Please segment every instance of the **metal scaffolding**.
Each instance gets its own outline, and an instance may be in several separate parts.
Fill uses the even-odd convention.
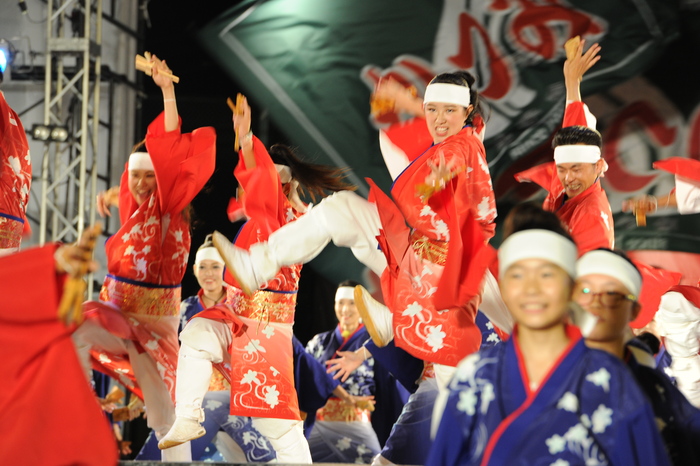
[[[96,152],[99,120],[102,22],[102,0],[93,0],[86,9],[79,0],[48,0],[47,39],[45,74],[45,94],[44,125],[69,126],[69,139],[65,142],[45,142],[42,160],[41,184],[40,225],[39,240],[41,244],[46,243],[49,232],[51,241],[71,241],[77,239],[84,229],[87,217],[89,223],[95,222],[95,207],[97,168]]]

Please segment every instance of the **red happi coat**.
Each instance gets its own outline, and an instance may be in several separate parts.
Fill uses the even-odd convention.
[[[88,385],[71,337],[75,326],[67,326],[58,320],[57,311],[63,289],[63,277],[56,274],[54,256],[56,246],[52,244],[39,248],[33,248],[0,258],[0,284],[4,302],[0,309],[0,339],[5,350],[0,361],[0,371],[3,375],[0,391],[0,459],[4,465],[36,465],[49,466],[70,465],[101,466],[116,465],[118,457],[114,436],[108,422]]]
[[[207,182],[215,168],[215,133],[213,127],[200,128],[191,133],[181,134],[180,127],[170,132],[164,132],[164,114],[160,114],[149,126],[146,138],[146,147],[153,163],[157,182],[157,191],[139,207],[128,189],[128,165],[122,177],[120,187],[119,210],[122,227],[106,241],[108,273],[100,293],[100,301],[88,301],[84,306],[86,318],[97,319],[102,326],[120,338],[133,340],[156,361],[160,374],[174,399],[175,377],[179,346],[178,337],[179,311],[181,296],[180,284],[186,270],[191,240],[188,223],[183,211]],[[133,373],[120,355],[107,353],[95,347],[92,352],[93,359],[110,375],[116,373],[134,380]]]
[[[676,202],[679,213],[684,214],[691,214],[700,212],[700,161],[684,157],[670,157],[670,158],[654,162],[653,168],[675,174],[676,186],[673,191],[676,193]]]
[[[386,303],[393,313],[394,333],[396,344],[418,358],[432,362],[454,366],[466,355],[480,348],[481,336],[475,322],[479,301],[479,288],[485,269],[492,256],[486,243],[494,235],[496,211],[495,201],[483,145],[471,127],[465,127],[460,133],[430,147],[412,161],[395,180],[391,191],[393,202],[372,183],[371,200],[376,201],[382,224],[381,247],[387,256],[388,266],[382,277],[382,290]],[[451,180],[444,189],[431,196],[425,204],[415,189],[430,173],[429,161],[436,163],[442,157],[456,168],[466,168]]]
[[[516,180],[520,182],[534,182],[549,192],[543,204],[543,209],[555,213],[567,227],[578,248],[579,255],[598,248],[614,248],[614,229],[613,218],[607,196],[601,185],[599,180],[583,192],[571,199],[566,198],[564,188],[557,175],[557,170],[554,161],[536,166],[530,169],[520,172],[515,175]],[[582,102],[570,102],[566,107],[563,123],[563,127],[578,125],[591,127],[595,130],[595,119]]]
[[[0,141],[0,249],[19,248],[23,232],[28,226],[25,215],[28,202],[32,175],[31,161],[28,144],[23,126],[18,116],[6,102],[4,94],[0,91],[0,133],[3,137]]]
[[[228,350],[231,357],[230,367],[225,363],[222,373],[229,376],[231,387],[231,415],[300,420],[298,402],[294,385],[292,335],[296,297],[301,268],[299,264],[282,268],[277,275],[249,297],[244,295],[235,284],[235,279],[227,272],[224,280],[235,285],[228,287],[226,305],[220,305],[201,312],[195,317],[203,317],[224,322],[230,326],[234,337]],[[253,244],[267,240],[270,234],[285,224],[294,220],[303,213],[294,209],[287,196],[275,167],[265,147],[260,140],[254,137],[255,168],[247,168],[242,156],[234,173],[244,194],[241,204],[249,220],[244,224],[235,240],[235,245],[246,249]]]
[[[555,213],[566,226],[577,246],[579,255],[598,248],[614,248],[614,229],[613,218],[608,199],[598,180],[586,190],[571,199],[567,199],[563,188],[556,173],[556,166],[554,162],[549,162],[524,171],[514,175],[519,182],[534,182],[549,192],[543,204],[543,209]]]

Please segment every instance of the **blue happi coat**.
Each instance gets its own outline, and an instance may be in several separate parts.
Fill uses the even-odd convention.
[[[449,397],[428,460],[427,465],[470,465],[474,464],[546,466],[601,465],[669,465],[669,460],[654,421],[652,409],[624,363],[608,353],[587,348],[576,327],[567,327],[571,343],[535,391],[530,391],[524,362],[517,343],[517,334],[505,343],[470,355],[461,362],[451,383]]]

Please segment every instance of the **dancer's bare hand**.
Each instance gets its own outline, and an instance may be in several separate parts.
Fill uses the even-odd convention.
[[[119,187],[117,186],[109,189],[105,191],[100,192],[97,196],[96,202],[96,206],[98,213],[101,217],[111,217],[110,208],[113,206],[118,207],[119,203]]]
[[[358,353],[351,351],[338,351],[337,353],[340,357],[326,361],[327,369],[327,373],[331,373],[336,372],[333,377],[334,380],[341,379],[341,382],[345,382],[350,375],[364,362],[365,358],[364,354],[362,352]],[[360,351],[365,351],[364,348],[360,348]]]

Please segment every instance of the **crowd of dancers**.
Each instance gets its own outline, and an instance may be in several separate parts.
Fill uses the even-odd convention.
[[[567,97],[563,125],[553,138],[554,161],[517,173],[517,180],[535,182],[548,191],[543,206],[517,205],[504,220],[501,246],[496,250],[488,244],[496,232],[496,202],[483,141],[488,122],[474,76],[464,70],[436,75],[420,98],[394,81],[381,81],[372,96],[412,119],[380,130],[380,148],[393,181],[390,197],[371,182],[369,200],[357,195],[342,169],[304,162],[283,144],[267,147],[251,132],[251,109],[244,97],[234,107],[233,128],[240,145],[235,173],[239,189],[228,210],[247,219],[233,242],[216,231],[195,252],[194,273],[202,289],[183,301],[179,290],[191,249],[188,206],[215,170],[215,131],[209,127],[181,134],[174,87],[167,64],[151,55],[153,81],[162,90],[164,110],[149,126],[146,136],[129,157],[119,185],[98,195],[97,208],[104,217],[117,207],[122,226],[106,241],[107,273],[98,300],[83,303],[81,318],[67,323],[55,318],[64,276],[91,264],[86,240],[19,251],[31,178],[29,151],[20,120],[1,97],[2,162],[0,220],[0,274],[11,303],[0,319],[0,337],[21,351],[5,364],[11,381],[0,390],[0,411],[19,417],[36,408],[37,390],[46,404],[71,401],[84,408],[69,423],[80,427],[69,432],[46,418],[40,423],[33,416],[3,430],[2,457],[18,464],[115,464],[116,448],[90,384],[94,369],[112,377],[142,401],[152,433],[137,458],[187,461],[208,458],[236,462],[410,464],[449,465],[700,464],[700,289],[678,285],[672,274],[633,261],[614,247],[613,215],[600,181],[607,168],[595,119],[581,99],[579,85],[584,73],[598,62],[600,47],[579,42],[563,66]],[[336,329],[315,336],[305,348],[292,334],[301,268],[329,243],[349,248],[360,262],[381,278],[381,293],[372,294],[358,282],[340,282],[335,295]],[[676,173],[676,189],[660,200],[647,196],[627,201],[622,208],[640,216],[664,206],[685,213],[700,212],[700,166],[688,159],[665,159],[657,168]],[[644,331],[663,342],[663,351],[634,336],[629,325],[646,303],[659,303]],[[17,289],[29,274],[47,297],[39,306]],[[59,447],[27,450],[28,439]],[[667,372],[656,367],[656,354],[666,355]],[[66,416],[52,404],[47,415]],[[137,401],[129,412],[133,416],[142,411]]]

